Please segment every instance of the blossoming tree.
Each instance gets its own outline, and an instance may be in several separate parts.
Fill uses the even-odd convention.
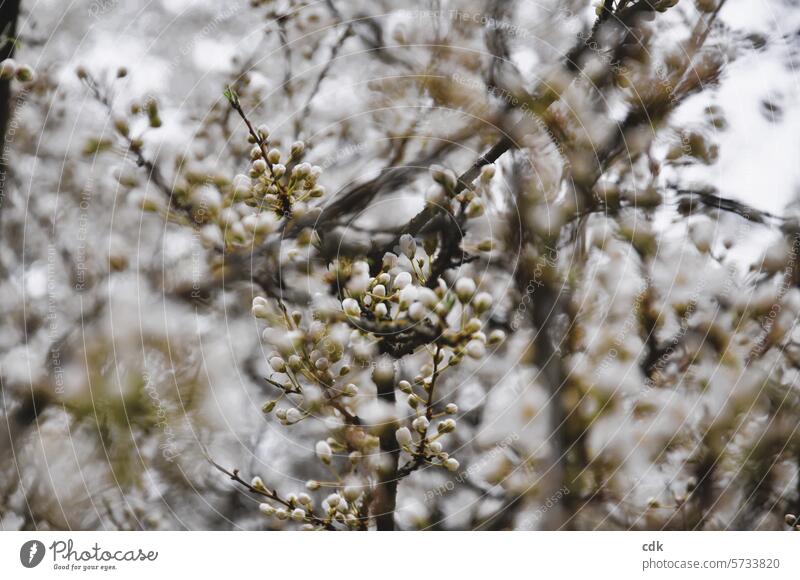
[[[797,525],[800,449],[798,435],[798,223],[739,201],[712,187],[722,139],[729,123],[716,95],[741,58],[774,59],[772,39],[728,24],[726,0],[606,0],[590,8],[589,2],[458,2],[410,8],[387,0],[355,5],[267,1],[181,22],[173,40],[146,52],[163,95],[147,87],[144,63],[102,66],[79,52],[66,68],[42,45],[31,42],[0,67],[21,97],[25,142],[6,142],[15,155],[14,186],[4,206],[3,357],[0,362],[5,418],[0,519],[4,527],[94,528],[253,527],[331,530],[458,529],[780,529]],[[88,10],[106,23],[129,18],[102,3]],[[231,57],[209,73],[211,54],[226,50]],[[78,467],[82,482],[52,476]],[[764,114],[779,115],[779,105],[769,102]],[[54,25],[49,38],[69,36]],[[195,54],[194,67],[176,55]]]

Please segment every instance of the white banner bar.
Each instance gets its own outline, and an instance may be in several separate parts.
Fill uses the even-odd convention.
[[[328,580],[377,577],[381,579],[436,578],[462,573],[472,578],[533,577],[551,578],[558,574],[591,574],[586,578],[678,578],[797,578],[800,560],[800,535],[786,532],[556,532],[350,533],[270,532],[0,532],[0,578],[59,578],[87,576],[119,579],[164,578],[188,572],[200,574],[200,578],[228,577],[257,578],[316,577]]]

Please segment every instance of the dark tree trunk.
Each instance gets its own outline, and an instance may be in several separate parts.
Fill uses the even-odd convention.
[[[398,482],[397,472],[400,452],[399,446],[395,439],[395,428],[385,428],[379,436],[381,453],[388,457],[387,469],[382,473],[376,491],[376,496],[370,509],[378,531],[392,531],[395,527],[394,520]],[[378,398],[393,407],[396,400],[394,386],[394,378],[387,380],[375,380]]]
[[[4,60],[13,56],[16,40],[16,30],[21,0],[0,0],[0,49],[0,61]],[[5,202],[7,183],[7,162],[8,154],[5,137],[11,114],[11,80],[0,80],[0,134],[3,139],[3,147],[0,156],[0,216]]]

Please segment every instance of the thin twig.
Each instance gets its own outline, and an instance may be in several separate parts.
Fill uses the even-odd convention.
[[[212,466],[235,482],[243,487],[251,493],[274,501],[291,510],[295,509],[297,506],[286,500],[280,497],[276,490],[271,490],[265,487],[261,488],[252,485],[240,477],[238,469],[229,470],[223,467],[216,462],[206,453],[206,459],[210,462]],[[314,515],[311,511],[305,508],[306,514],[305,519],[314,524],[329,530],[334,530],[336,529],[331,522]]]
[[[340,49],[348,37],[352,35],[352,26],[348,24],[332,46],[330,56],[317,77],[313,86],[298,117],[298,120],[306,119],[310,110],[312,102],[318,93],[323,81],[325,80],[332,66],[338,55]],[[296,137],[299,137],[299,132],[296,127]]]

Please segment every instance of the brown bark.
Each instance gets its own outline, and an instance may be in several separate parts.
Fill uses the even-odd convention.
[[[11,89],[11,80],[0,80],[0,134],[3,138],[3,148],[0,154],[0,216],[5,202],[7,182],[8,181],[6,173],[8,152],[6,150],[5,136],[10,119],[12,94]],[[4,60],[13,56],[16,40],[16,28],[20,5],[20,0],[0,0],[0,31],[3,35],[0,39],[0,61]]]
[[[378,531],[394,531],[394,516],[398,483],[398,466],[400,450],[395,438],[395,430],[391,428],[385,428],[380,435],[380,445],[381,453],[388,456],[390,464],[381,476],[376,492],[376,496],[372,506],[372,510]],[[396,400],[394,388],[394,379],[385,383],[376,382],[378,389],[378,397],[383,401],[393,406]]]

